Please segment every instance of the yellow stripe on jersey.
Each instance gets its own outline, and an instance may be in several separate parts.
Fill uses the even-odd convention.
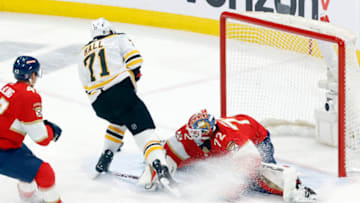
[[[133,72],[134,71],[129,71],[130,76],[132,81],[133,81],[133,84],[136,84],[135,76]],[[134,83],[134,81],[135,81],[135,82]]]
[[[105,134],[105,138],[119,144],[122,144],[124,142],[122,140],[112,136],[108,134]]]
[[[110,125],[109,124],[108,128],[122,135],[126,134],[125,133],[124,131],[120,129]]]
[[[125,72],[129,70],[124,70],[126,71],[123,71],[114,75],[114,76],[107,80],[92,86],[84,86],[83,88],[89,92],[93,90],[104,86],[114,80],[116,77]]]
[[[144,61],[142,60],[144,59],[140,58],[136,60],[134,60],[131,62],[126,64],[126,67],[129,68],[137,64],[140,64]]]
[[[141,66],[143,62],[143,60],[141,56],[139,51],[138,50],[135,50],[131,51],[125,55],[124,60],[128,69],[133,69]]]
[[[26,132],[22,131],[22,130],[14,128],[11,127],[10,130],[15,132],[24,136],[26,136]]]
[[[99,91],[93,91],[89,93],[88,96],[89,97],[93,95]]]
[[[25,125],[30,125],[42,122],[44,121],[42,119],[38,119],[33,121],[27,122],[21,121],[21,123],[23,123]]]
[[[133,55],[138,54],[140,54],[139,50],[135,50],[131,51],[124,56],[124,61],[128,60],[127,59]]]

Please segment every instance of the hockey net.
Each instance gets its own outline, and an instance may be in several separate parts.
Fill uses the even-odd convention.
[[[221,81],[221,116],[231,115],[240,113],[249,114],[265,125],[272,125],[291,124],[316,128],[316,120],[314,114],[315,109],[325,109],[326,113],[336,114],[336,130],[338,153],[338,175],[342,177],[346,176],[347,172],[360,170],[360,111],[359,107],[360,101],[357,93],[360,87],[360,71],[356,54],[356,38],[351,32],[328,23],[288,15],[258,12],[246,12],[240,14],[225,12],[220,17]],[[329,80],[331,73],[335,76],[336,87],[331,87],[319,88],[319,83]],[[324,49],[319,46],[324,44],[335,53],[332,57],[325,59]],[[330,107],[334,99],[336,106]],[[332,70],[328,68],[332,65]]]

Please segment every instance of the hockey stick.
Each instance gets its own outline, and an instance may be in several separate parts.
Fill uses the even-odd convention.
[[[139,179],[139,176],[128,174],[123,173],[114,171],[110,171],[106,172],[112,175],[117,176],[118,176],[118,177],[130,179],[137,180]]]
[[[176,197],[181,197],[181,195],[180,191],[176,188],[170,187],[170,186],[169,182],[168,182],[161,180],[161,184],[164,188],[168,192]],[[108,171],[107,173],[118,177],[123,178],[130,180],[137,180],[141,177],[134,175],[121,173],[121,172],[112,171]]]
[[[135,175],[129,174],[124,173],[115,171],[109,171],[105,173],[97,173],[95,177],[93,178],[95,179],[101,175],[102,174],[107,174],[112,175],[117,177],[126,179],[127,180],[133,180],[137,181],[140,177]],[[168,192],[176,197],[180,197],[181,195],[180,191],[176,188],[174,188],[170,187],[169,183],[165,181],[166,182],[161,181],[161,184],[164,188]]]
[[[113,175],[114,176],[127,179],[132,180],[138,180],[139,178],[139,176],[128,174],[123,173],[114,171],[107,171],[109,172],[97,173],[95,174],[92,179],[94,179],[94,180],[101,176],[103,174]]]
[[[181,195],[180,191],[176,188],[174,188],[170,187],[169,183],[165,181],[160,181],[162,186],[164,187],[164,189],[176,197],[181,197]],[[118,177],[123,178],[135,180],[137,180],[141,177],[134,175],[121,173],[121,172],[112,171],[108,171],[107,173]]]

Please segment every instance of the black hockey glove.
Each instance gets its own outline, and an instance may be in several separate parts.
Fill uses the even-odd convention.
[[[57,125],[47,120],[43,120],[44,124],[47,125],[52,128],[54,136],[53,134],[53,141],[56,142],[59,138],[60,137],[62,132],[61,128]]]
[[[208,153],[211,149],[211,141],[212,140],[208,139],[204,141],[202,145],[198,146],[206,153]]]
[[[140,71],[141,66],[137,68],[132,70],[135,77],[135,81],[138,81],[142,75]]]

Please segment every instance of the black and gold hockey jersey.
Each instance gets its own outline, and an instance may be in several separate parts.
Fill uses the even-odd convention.
[[[143,61],[142,57],[130,39],[123,33],[117,33],[95,39],[83,47],[80,53],[80,59],[78,69],[81,82],[88,96],[91,103],[93,103],[101,92],[102,90],[106,90],[128,77],[131,77],[135,87],[135,79],[132,70],[139,68],[142,65]]]

